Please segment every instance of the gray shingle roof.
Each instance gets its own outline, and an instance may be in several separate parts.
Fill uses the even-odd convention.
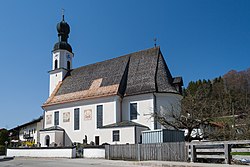
[[[132,121],[122,121],[124,122],[119,122],[107,125],[100,127],[101,129],[108,128],[114,128],[125,127],[129,127],[133,126],[134,128],[134,126],[147,128],[150,129],[148,127],[138,123],[136,123]]]
[[[174,78],[173,79],[173,84],[181,84],[183,87],[183,82],[182,77],[176,77]]]
[[[55,94],[54,93],[55,98],[49,98],[47,102],[43,106],[50,105],[70,101],[79,100],[98,96],[98,93],[103,96],[108,95],[114,95],[127,96],[146,93],[155,92],[180,93],[176,88],[173,82],[173,78],[169,70],[161,52],[159,47],[155,47],[126,55],[112,59],[81,67],[74,69],[69,72],[67,77],[65,78]],[[76,92],[78,97],[74,97]],[[71,95],[70,98],[65,97]],[[93,86],[96,89],[92,89]]]
[[[60,95],[89,89],[92,84],[94,80],[102,78],[101,87],[118,84],[120,83],[126,66],[128,61],[129,57],[124,56],[124,57],[117,58],[100,62],[93,64],[77,68],[72,70],[69,74],[64,80],[61,86],[56,95]]]
[[[64,129],[56,125],[54,126],[40,130],[41,131],[64,131]]]

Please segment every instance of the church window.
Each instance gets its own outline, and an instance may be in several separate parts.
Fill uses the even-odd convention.
[[[130,120],[138,119],[137,118],[138,113],[137,108],[137,103],[130,103]]]
[[[120,141],[120,137],[119,130],[114,130],[113,133],[113,141]]]
[[[103,126],[103,105],[97,105],[97,128],[99,128]]]
[[[59,125],[59,111],[56,111],[54,114],[54,125]]]
[[[79,108],[75,108],[74,111],[74,130],[79,130],[79,118],[80,120],[79,113]]]
[[[57,69],[58,67],[58,60],[56,59],[54,63],[54,69]]]
[[[70,61],[67,61],[67,69],[70,70],[71,69],[71,65]]]

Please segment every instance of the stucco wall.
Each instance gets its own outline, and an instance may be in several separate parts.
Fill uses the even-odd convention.
[[[180,114],[181,110],[181,102],[182,96],[177,94],[165,93],[158,93],[154,95],[156,95],[157,107],[157,112],[159,112],[164,115],[167,116],[169,121],[173,121],[173,114],[178,115]],[[159,129],[165,128],[164,127],[158,124],[157,127]],[[169,127],[170,129],[172,128],[170,127]]]
[[[119,107],[119,104],[115,104],[120,102],[118,96],[111,96],[113,97],[100,98],[92,100],[87,100],[83,101],[64,104],[52,106],[53,107],[48,107],[46,108],[45,117],[45,128],[49,127],[54,126],[54,112],[59,111],[59,126],[65,130],[66,134],[69,138],[69,141],[82,143],[84,138],[86,134],[87,138],[89,144],[90,142],[91,141],[95,142],[95,136],[100,136],[100,131],[96,126],[96,116],[97,110],[96,112],[97,105],[103,105],[103,125],[111,124],[116,122],[117,120],[116,114],[117,116],[118,114],[116,109]],[[74,111],[75,107],[80,109],[79,115],[80,113],[80,129],[78,130],[74,130]],[[64,113],[68,113],[70,114],[68,122],[64,122],[63,119],[63,115]],[[48,124],[46,118],[47,115],[51,115],[51,124]],[[87,118],[85,113],[87,110],[92,112],[90,118]]]
[[[120,96],[114,96],[108,97],[98,98],[75,102],[51,106],[45,108],[45,128],[49,127],[54,126],[54,112],[59,111],[59,126],[65,130],[66,146],[70,146],[72,142],[77,142],[82,143],[85,138],[85,134],[87,137],[87,142],[90,143],[91,141],[95,142],[95,137],[99,135],[99,144],[105,143],[118,144],[135,143],[135,137],[138,141],[138,139],[140,132],[134,134],[134,130],[127,128],[121,131],[121,136],[121,141],[117,142],[112,142],[112,130],[105,130],[97,128],[96,125],[97,123],[96,118],[97,110],[96,112],[97,105],[103,105],[103,126],[110,124],[126,120],[130,120],[130,103],[137,103],[137,110],[138,112],[137,119],[132,120],[132,121],[143,125],[147,127],[152,130],[155,128],[155,122],[152,114],[154,111],[154,107],[155,103],[158,111],[162,113],[170,113],[174,108],[174,113],[180,113],[180,101],[182,96],[176,94],[166,93],[158,93],[154,94],[150,93],[146,94],[132,96],[128,96],[121,100]],[[75,107],[80,109],[80,130],[74,130],[74,111]],[[63,117],[64,113],[69,113],[69,120],[65,122]],[[51,122],[49,125],[46,120],[47,115],[51,115]],[[86,115],[85,111],[90,111],[90,116],[86,120]],[[164,128],[158,124],[157,128],[159,129]],[[126,138],[122,137],[125,133]]]
[[[135,128],[133,127],[124,127],[120,128],[112,128],[102,129],[100,132],[100,137],[101,135],[100,141],[101,141],[100,143],[118,144],[127,144],[125,143],[134,144],[135,142]],[[113,141],[113,132],[114,130],[118,130],[120,131],[119,133],[120,137],[120,141]]]
[[[59,71],[56,73],[50,74],[50,88],[49,91],[50,89],[49,94],[50,96],[54,90],[59,82],[62,81],[63,77],[63,73],[62,69],[59,73]]]
[[[83,157],[86,158],[105,158],[105,148],[84,148],[83,151]]]
[[[62,146],[64,143],[64,135],[63,133],[65,132],[61,131],[41,131],[40,134],[40,139],[41,147],[47,147],[46,144],[46,143],[45,139],[47,135],[50,137],[50,144],[54,143],[53,142],[57,144],[58,146]],[[71,142],[70,145],[67,146],[71,146]]]
[[[135,131],[136,135],[135,137],[136,141],[135,139],[135,144],[141,143],[142,142],[141,139],[142,141],[141,134],[142,136],[142,131],[145,131],[149,129],[142,127],[135,127]]]
[[[76,156],[76,148],[57,148],[53,149],[43,148],[36,149],[28,148],[24,148],[20,149],[7,149],[7,156],[13,157],[11,156],[20,157],[54,157],[71,158],[75,158]]]
[[[53,53],[52,68],[50,69],[54,70],[55,64],[55,60],[58,60],[58,68],[63,68],[67,69],[67,61],[70,61],[71,63],[71,68],[72,66],[72,60],[73,54],[65,50],[57,50],[57,51]],[[51,95],[54,90],[59,82],[62,81],[65,76],[67,72],[67,70],[59,69],[61,70],[55,71],[51,71],[50,78],[50,84],[49,95]],[[70,57],[68,60],[68,55],[70,55]]]
[[[43,118],[41,121],[37,123],[37,127],[36,134],[37,138],[36,139],[36,145],[38,141],[39,143],[40,141],[40,135],[39,131],[44,128],[43,127],[44,120]]]
[[[137,119],[131,121],[147,126],[151,129],[154,129],[154,119],[151,117],[154,110],[153,109],[154,104],[153,103],[153,94],[144,94],[142,95],[128,96],[123,99],[122,106],[122,119],[125,120],[130,120],[130,103],[137,103],[137,108],[138,112]]]

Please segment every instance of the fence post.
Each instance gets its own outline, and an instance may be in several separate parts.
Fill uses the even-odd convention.
[[[191,161],[189,158],[189,143],[188,145],[185,141],[184,145],[185,149],[184,156],[185,161]]]
[[[196,160],[196,155],[197,157],[196,153],[196,149],[194,144],[191,144],[191,162],[195,162]]]
[[[231,164],[231,146],[228,144],[224,144],[224,147],[225,161],[226,164]]]
[[[140,144],[136,144],[138,145],[137,150],[137,160],[140,161],[141,160],[140,157],[141,154],[139,153],[141,153]]]
[[[110,159],[110,145],[105,145],[105,159],[111,160]]]

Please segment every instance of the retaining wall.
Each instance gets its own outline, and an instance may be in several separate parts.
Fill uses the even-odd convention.
[[[76,156],[76,148],[74,147],[41,147],[39,148],[11,148],[7,149],[7,156],[22,157],[50,157],[67,158],[75,158]]]
[[[105,156],[105,148],[84,148],[83,151],[83,157],[86,158],[103,158],[104,160]]]

